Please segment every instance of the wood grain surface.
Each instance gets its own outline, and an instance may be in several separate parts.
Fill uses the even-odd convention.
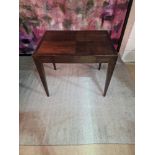
[[[46,31],[39,45],[34,54],[41,55],[51,54],[52,55],[82,55],[109,55],[113,56],[112,55],[116,56],[118,54],[117,53],[113,47],[110,39],[109,38],[107,31],[88,31],[84,30],[86,31]]]
[[[107,90],[109,86],[113,73],[118,56],[118,55],[112,44],[107,31],[88,31],[84,30],[86,31],[46,31],[41,40],[37,48],[33,54],[33,58],[40,77],[45,90],[47,96],[49,97],[49,92],[46,80],[46,77],[44,72],[43,63],[108,63],[108,67],[106,79],[103,96],[106,96]]]
[[[66,146],[20,146],[20,155],[133,155],[135,154],[135,150],[134,145],[130,145],[112,144],[94,144],[92,145],[84,145]]]

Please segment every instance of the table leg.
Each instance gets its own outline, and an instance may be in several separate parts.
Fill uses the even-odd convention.
[[[112,75],[116,64],[117,58],[116,56],[116,59],[112,59],[108,64],[107,74],[106,75],[106,79],[104,91],[103,96],[106,96],[106,93],[111,80]]]
[[[101,63],[99,63],[99,67],[98,69],[99,71],[101,67]]]
[[[33,58],[34,61],[39,74],[41,80],[44,87],[45,91],[47,95],[48,97],[49,95],[49,93],[47,84],[45,74],[43,63],[38,60],[35,58]]]
[[[56,66],[54,62],[53,64],[54,70],[56,70]]]

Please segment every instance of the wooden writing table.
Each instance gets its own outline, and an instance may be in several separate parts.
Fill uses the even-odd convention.
[[[49,96],[49,93],[44,70],[43,63],[53,63],[55,71],[56,69],[55,63],[99,63],[99,70],[101,66],[101,63],[108,63],[108,68],[107,70],[105,86],[103,96],[105,96],[114,70],[118,55],[114,48],[113,47],[107,31],[97,30],[91,31],[87,31],[83,30],[85,31],[46,31],[36,50],[33,55],[33,59],[34,61],[39,74],[43,85],[45,89],[47,96]]]

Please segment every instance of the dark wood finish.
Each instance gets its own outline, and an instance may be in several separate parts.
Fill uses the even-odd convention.
[[[107,71],[106,78],[105,86],[103,96],[105,96],[109,85],[110,84],[110,80],[111,80],[114,69],[116,64],[117,58],[116,56],[115,58],[111,59],[112,60],[108,62],[108,67]]]
[[[55,62],[56,63],[99,63],[99,70],[101,66],[101,63],[108,63],[107,77],[106,80],[104,92],[104,96],[105,96],[110,82],[115,65],[118,57],[117,53],[113,47],[107,31],[100,31],[94,30],[96,31],[46,31],[42,39],[33,55],[33,58],[35,63],[42,82],[46,92],[47,96],[49,96],[49,94],[43,67],[43,63],[53,63],[54,69],[56,70]]]
[[[101,69],[101,63],[99,63],[98,71],[99,70]]]
[[[38,59],[35,57],[33,57],[33,59],[34,61],[39,74],[40,78],[45,89],[45,91],[48,97],[49,95],[49,93],[47,84],[46,80],[45,73],[43,65],[44,64],[40,62],[39,59]]]
[[[54,70],[56,70],[56,66],[54,62],[53,64]]]

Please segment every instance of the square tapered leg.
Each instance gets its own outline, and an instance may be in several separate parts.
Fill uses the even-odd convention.
[[[101,69],[101,63],[99,63],[98,71],[99,70]]]
[[[113,73],[117,60],[117,57],[113,58],[109,61],[111,62],[108,62],[108,67],[107,71],[106,78],[105,86],[103,96],[106,96],[106,93],[110,83]]]
[[[44,87],[45,91],[47,95],[48,97],[49,95],[49,93],[46,79],[45,74],[43,63],[38,60],[37,58],[33,57],[33,59],[35,63],[37,69],[41,80]]]
[[[53,64],[54,70],[56,70],[56,66],[54,62]]]

